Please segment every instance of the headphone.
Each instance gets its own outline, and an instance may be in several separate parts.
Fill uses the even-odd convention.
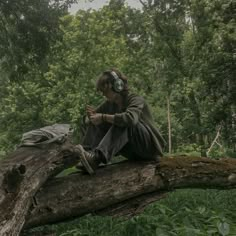
[[[115,71],[110,71],[109,74],[111,75],[113,80],[112,81],[112,88],[115,92],[120,93],[122,90],[123,92],[124,87],[124,83],[122,79],[119,77]]]

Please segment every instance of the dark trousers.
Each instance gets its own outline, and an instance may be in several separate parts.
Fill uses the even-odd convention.
[[[103,162],[106,163],[110,161],[113,156],[120,155],[132,160],[153,160],[158,161],[159,159],[158,155],[153,143],[151,135],[145,125],[139,122],[137,125],[129,127],[119,127],[114,125],[104,124],[98,125],[96,126],[91,124],[89,125],[83,138],[82,145],[86,150],[90,150],[102,153],[104,158]]]

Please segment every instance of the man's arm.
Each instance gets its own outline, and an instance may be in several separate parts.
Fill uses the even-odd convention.
[[[92,124],[97,125],[98,125],[104,122],[113,123],[114,123],[114,115],[100,113],[96,113],[96,114],[91,115],[89,119],[90,120]]]
[[[113,124],[114,122],[114,115],[106,114],[101,114],[104,116],[102,117],[104,122],[107,122]]]
[[[90,119],[91,122],[96,125],[100,124],[103,122],[107,122],[118,126],[125,127],[137,124],[137,122],[138,122],[144,106],[144,100],[142,97],[138,96],[134,96],[129,100],[128,105],[125,111],[124,112],[113,114],[115,115],[108,114],[101,112],[91,116]]]
[[[125,127],[135,125],[137,124],[139,120],[143,110],[145,103],[144,99],[140,96],[135,95],[129,98],[128,103],[126,110],[125,111],[120,113],[116,113],[113,118],[107,118],[109,119],[113,119],[113,123],[118,126]]]

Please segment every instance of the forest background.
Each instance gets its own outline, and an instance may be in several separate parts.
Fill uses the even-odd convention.
[[[0,159],[15,148],[24,132],[56,123],[71,123],[76,131],[74,136],[78,137],[81,118],[85,110],[86,104],[97,106],[103,98],[95,90],[95,81],[101,72],[112,67],[118,68],[128,76],[130,89],[146,98],[151,106],[156,124],[168,142],[166,154],[183,154],[216,157],[235,157],[236,145],[236,69],[235,65],[236,55],[236,0],[140,0],[143,9],[130,8],[124,0],[111,0],[109,4],[97,10],[80,10],[74,15],[68,14],[68,8],[75,0],[8,0],[0,2],[0,139]],[[207,152],[217,136],[217,140],[209,153]]]
[[[235,122],[236,117],[235,108],[236,99],[235,64],[235,45],[236,39],[235,26],[235,1],[227,0],[214,1],[200,0],[181,0],[139,1],[143,3],[143,9],[135,9],[130,7],[123,1],[112,1],[101,9],[95,10],[80,10],[74,15],[68,14],[68,5],[74,1],[40,1],[28,0],[14,1],[0,1],[0,43],[0,95],[1,99],[0,110],[0,148],[1,156],[15,147],[24,132],[55,123],[70,123],[78,128],[86,104],[97,105],[102,99],[95,91],[95,80],[101,72],[112,67],[118,68],[128,76],[131,90],[144,96],[151,105],[156,123],[165,137],[169,144],[166,152],[178,152],[195,151],[204,155],[214,139],[218,131],[220,131],[219,145],[214,145],[219,155],[225,154],[230,155],[235,151]],[[214,149],[210,154],[214,156]]]

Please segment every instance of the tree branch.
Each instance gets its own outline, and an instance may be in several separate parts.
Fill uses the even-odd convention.
[[[221,146],[217,141],[218,137],[219,139],[220,134],[221,126],[220,126],[217,132],[216,136],[213,141],[211,145],[207,151],[206,153],[207,155],[208,156],[213,147],[215,143],[219,145],[221,148]]]

